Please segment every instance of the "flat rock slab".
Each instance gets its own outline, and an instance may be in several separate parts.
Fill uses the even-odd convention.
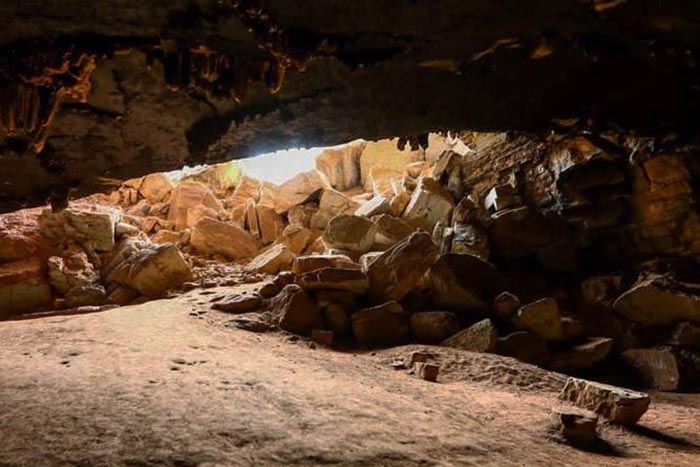
[[[238,294],[228,297],[223,301],[216,303],[212,306],[213,309],[230,313],[240,314],[250,312],[256,310],[261,307],[262,301],[261,296],[255,293],[253,294]]]
[[[626,389],[576,378],[569,378],[559,396],[561,400],[570,402],[581,408],[590,410],[618,424],[627,425],[635,424],[647,410],[650,404],[650,399],[647,394]]]

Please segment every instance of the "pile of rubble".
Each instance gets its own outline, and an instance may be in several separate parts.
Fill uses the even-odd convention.
[[[698,388],[700,378],[700,281],[692,282],[695,272],[692,256],[700,253],[691,168],[680,155],[657,155],[650,150],[634,159],[624,156],[624,143],[608,140],[605,145],[585,137],[541,139],[520,135],[462,133],[458,139],[431,135],[429,150],[398,150],[396,141],[358,142],[324,151],[316,160],[316,170],[299,173],[281,185],[257,180],[223,165],[210,167],[175,182],[163,173],[125,182],[112,196],[81,201],[58,213],[45,210],[38,218],[38,231],[53,247],[43,263],[28,255],[0,265],[0,300],[11,313],[42,307],[64,308],[131,304],[198,287],[258,283],[257,292],[235,293],[214,304],[214,308],[236,315],[242,327],[259,331],[275,327],[329,344],[340,339],[368,347],[385,347],[414,342],[450,346],[477,352],[496,352],[559,371],[579,373],[591,368],[625,368],[646,386],[666,390]],[[673,255],[678,261],[647,262],[651,258]]]

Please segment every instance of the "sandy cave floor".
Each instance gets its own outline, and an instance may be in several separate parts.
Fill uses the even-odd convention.
[[[548,430],[549,413],[564,377],[506,358],[431,347],[443,364],[440,384],[424,382],[389,365],[415,347],[363,353],[339,352],[312,346],[304,340],[293,342],[282,333],[258,334],[222,327],[229,316],[213,311],[194,318],[192,312],[208,309],[212,292],[195,291],[177,298],[87,315],[0,323],[0,466],[203,466],[344,465],[380,466],[471,465],[597,465],[700,466],[700,395],[653,394],[652,407],[634,431],[606,425],[601,430],[602,441],[597,452],[579,450],[559,442]]]

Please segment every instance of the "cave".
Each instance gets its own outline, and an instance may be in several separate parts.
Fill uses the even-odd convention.
[[[687,0],[378,0],[371,2],[288,0],[4,0],[0,9],[0,203],[0,466],[184,466],[651,465],[700,465],[700,140],[700,4]]]

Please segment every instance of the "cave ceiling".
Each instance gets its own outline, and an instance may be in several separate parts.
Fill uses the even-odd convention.
[[[219,0],[5,0],[0,3],[0,179],[0,212],[43,203],[52,194],[82,195],[110,188],[123,179],[195,164],[219,162],[290,147],[335,145],[358,138],[376,139],[395,136],[414,138],[427,132],[463,129],[550,132],[622,130],[652,136],[674,133],[695,136],[700,104],[700,4],[693,0],[536,0],[525,2],[518,0]]]

